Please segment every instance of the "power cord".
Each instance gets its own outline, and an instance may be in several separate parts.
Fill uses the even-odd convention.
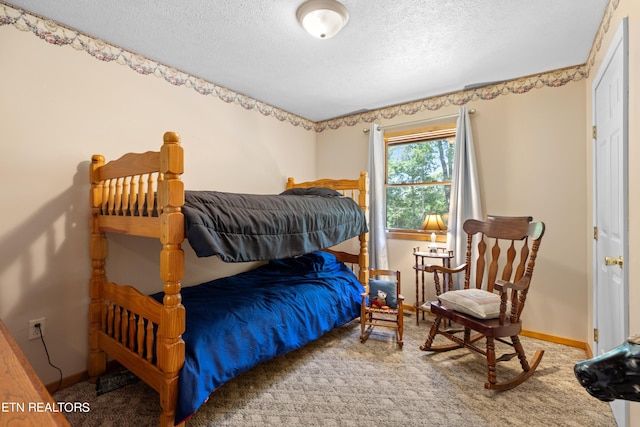
[[[40,338],[43,344],[44,348],[48,361],[49,365],[59,371],[59,380],[57,388],[51,393],[52,395],[57,392],[60,388],[62,384],[62,380],[63,374],[61,369],[53,364],[52,364],[47,348],[39,323],[38,323],[33,326],[38,329]]]

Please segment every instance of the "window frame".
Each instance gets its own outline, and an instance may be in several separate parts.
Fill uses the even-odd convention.
[[[399,187],[417,184],[389,184],[388,150],[390,145],[395,145],[419,142],[427,143],[431,141],[451,138],[455,138],[457,131],[457,126],[456,122],[449,122],[437,125],[394,132],[385,132],[384,136],[385,152],[385,178],[384,183],[385,195],[389,187]],[[387,238],[411,240],[426,241],[431,241],[431,232],[420,230],[386,228],[386,221],[387,202],[385,197],[385,233]],[[438,181],[436,182],[430,182],[418,183],[419,186],[429,186],[452,185],[452,181]],[[436,231],[436,242],[446,242],[447,231]]]

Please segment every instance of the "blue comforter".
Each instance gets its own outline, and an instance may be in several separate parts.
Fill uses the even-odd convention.
[[[211,392],[229,380],[260,363],[300,347],[329,331],[360,316],[361,293],[363,288],[351,270],[337,261],[333,255],[320,251],[298,257],[272,261],[251,271],[182,289],[182,302],[186,309],[186,330],[183,336],[185,343],[185,363],[179,376],[179,393],[176,421],[183,421],[193,414],[207,399]],[[161,302],[162,293],[153,296]]]

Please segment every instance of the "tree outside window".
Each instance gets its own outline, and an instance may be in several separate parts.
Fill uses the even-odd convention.
[[[446,225],[448,216],[455,146],[455,122],[442,126],[385,135],[386,151],[386,225],[389,232],[412,233],[418,235],[422,232],[421,227],[427,214],[440,214]]]

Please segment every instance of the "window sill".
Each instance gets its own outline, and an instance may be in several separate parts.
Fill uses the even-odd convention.
[[[431,241],[431,233],[429,232],[418,231],[408,230],[386,230],[385,233],[386,237],[392,239],[410,240],[421,241]],[[446,232],[436,233],[436,242],[441,243],[447,243],[447,236]]]

